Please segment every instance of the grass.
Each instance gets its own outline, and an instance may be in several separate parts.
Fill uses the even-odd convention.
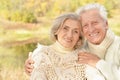
[[[0,47],[0,80],[30,80],[28,79],[29,77],[25,74],[24,70],[24,66],[20,66],[23,65],[23,62],[21,63],[22,60],[18,59],[20,58],[14,57],[16,56],[12,54],[15,54],[13,53],[13,49]]]
[[[1,27],[0,25],[0,37],[3,37],[0,40],[0,80],[29,80],[29,76],[27,76],[24,70],[24,63],[27,57],[29,51],[33,51],[33,48],[35,48],[37,44],[37,42],[34,44],[36,45],[25,45],[20,42],[24,41],[31,42],[26,44],[32,44],[32,42],[33,42],[37,41],[33,39],[41,38],[39,40],[39,42],[45,44],[49,44],[50,42],[48,38],[49,32],[49,26],[48,28],[49,23],[49,21],[47,25],[46,23],[35,25],[37,26],[36,29],[31,29],[17,28],[17,26],[11,29],[12,28],[6,28],[2,25]],[[17,43],[21,44],[20,45],[10,46],[12,42],[16,42],[14,41],[18,41]],[[9,47],[7,47],[5,46],[6,42],[8,46],[9,44]],[[33,40],[31,41],[26,41],[28,40]],[[16,26],[16,23],[15,24]]]
[[[29,80],[29,76],[27,76],[23,69],[24,68],[11,68],[6,67],[2,68],[2,69],[0,73],[0,80]]]

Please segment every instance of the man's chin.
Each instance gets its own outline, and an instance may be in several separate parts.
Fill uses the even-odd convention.
[[[88,41],[93,44],[98,44],[98,42],[96,40],[90,39]]]

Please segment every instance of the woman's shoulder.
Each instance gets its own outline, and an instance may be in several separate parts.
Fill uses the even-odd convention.
[[[40,44],[37,44],[37,48],[33,51],[32,56],[36,56],[37,55],[38,56],[42,53],[46,53],[46,52],[49,47],[49,46],[44,45]]]
[[[33,66],[38,66],[43,59],[47,59],[48,57],[47,52],[47,48],[50,46],[46,46],[44,45],[38,44],[36,49],[32,52],[32,58],[35,62],[35,65]]]

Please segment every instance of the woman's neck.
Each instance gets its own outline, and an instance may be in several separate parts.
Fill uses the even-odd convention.
[[[74,51],[74,48],[67,48],[63,46],[57,41],[52,45],[52,48],[56,50],[62,54],[70,53],[70,52]]]

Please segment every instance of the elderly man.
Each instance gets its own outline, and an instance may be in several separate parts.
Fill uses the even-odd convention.
[[[107,18],[107,13],[105,7],[101,5],[94,3],[96,4],[89,4],[79,8],[76,12],[80,17],[81,21],[82,21],[83,33],[86,38],[85,50],[86,49],[90,53],[92,54],[88,54],[84,52],[79,54],[79,63],[82,63],[90,65],[97,68],[105,77],[108,80],[120,80],[120,37],[114,35],[114,34],[109,28]]]

